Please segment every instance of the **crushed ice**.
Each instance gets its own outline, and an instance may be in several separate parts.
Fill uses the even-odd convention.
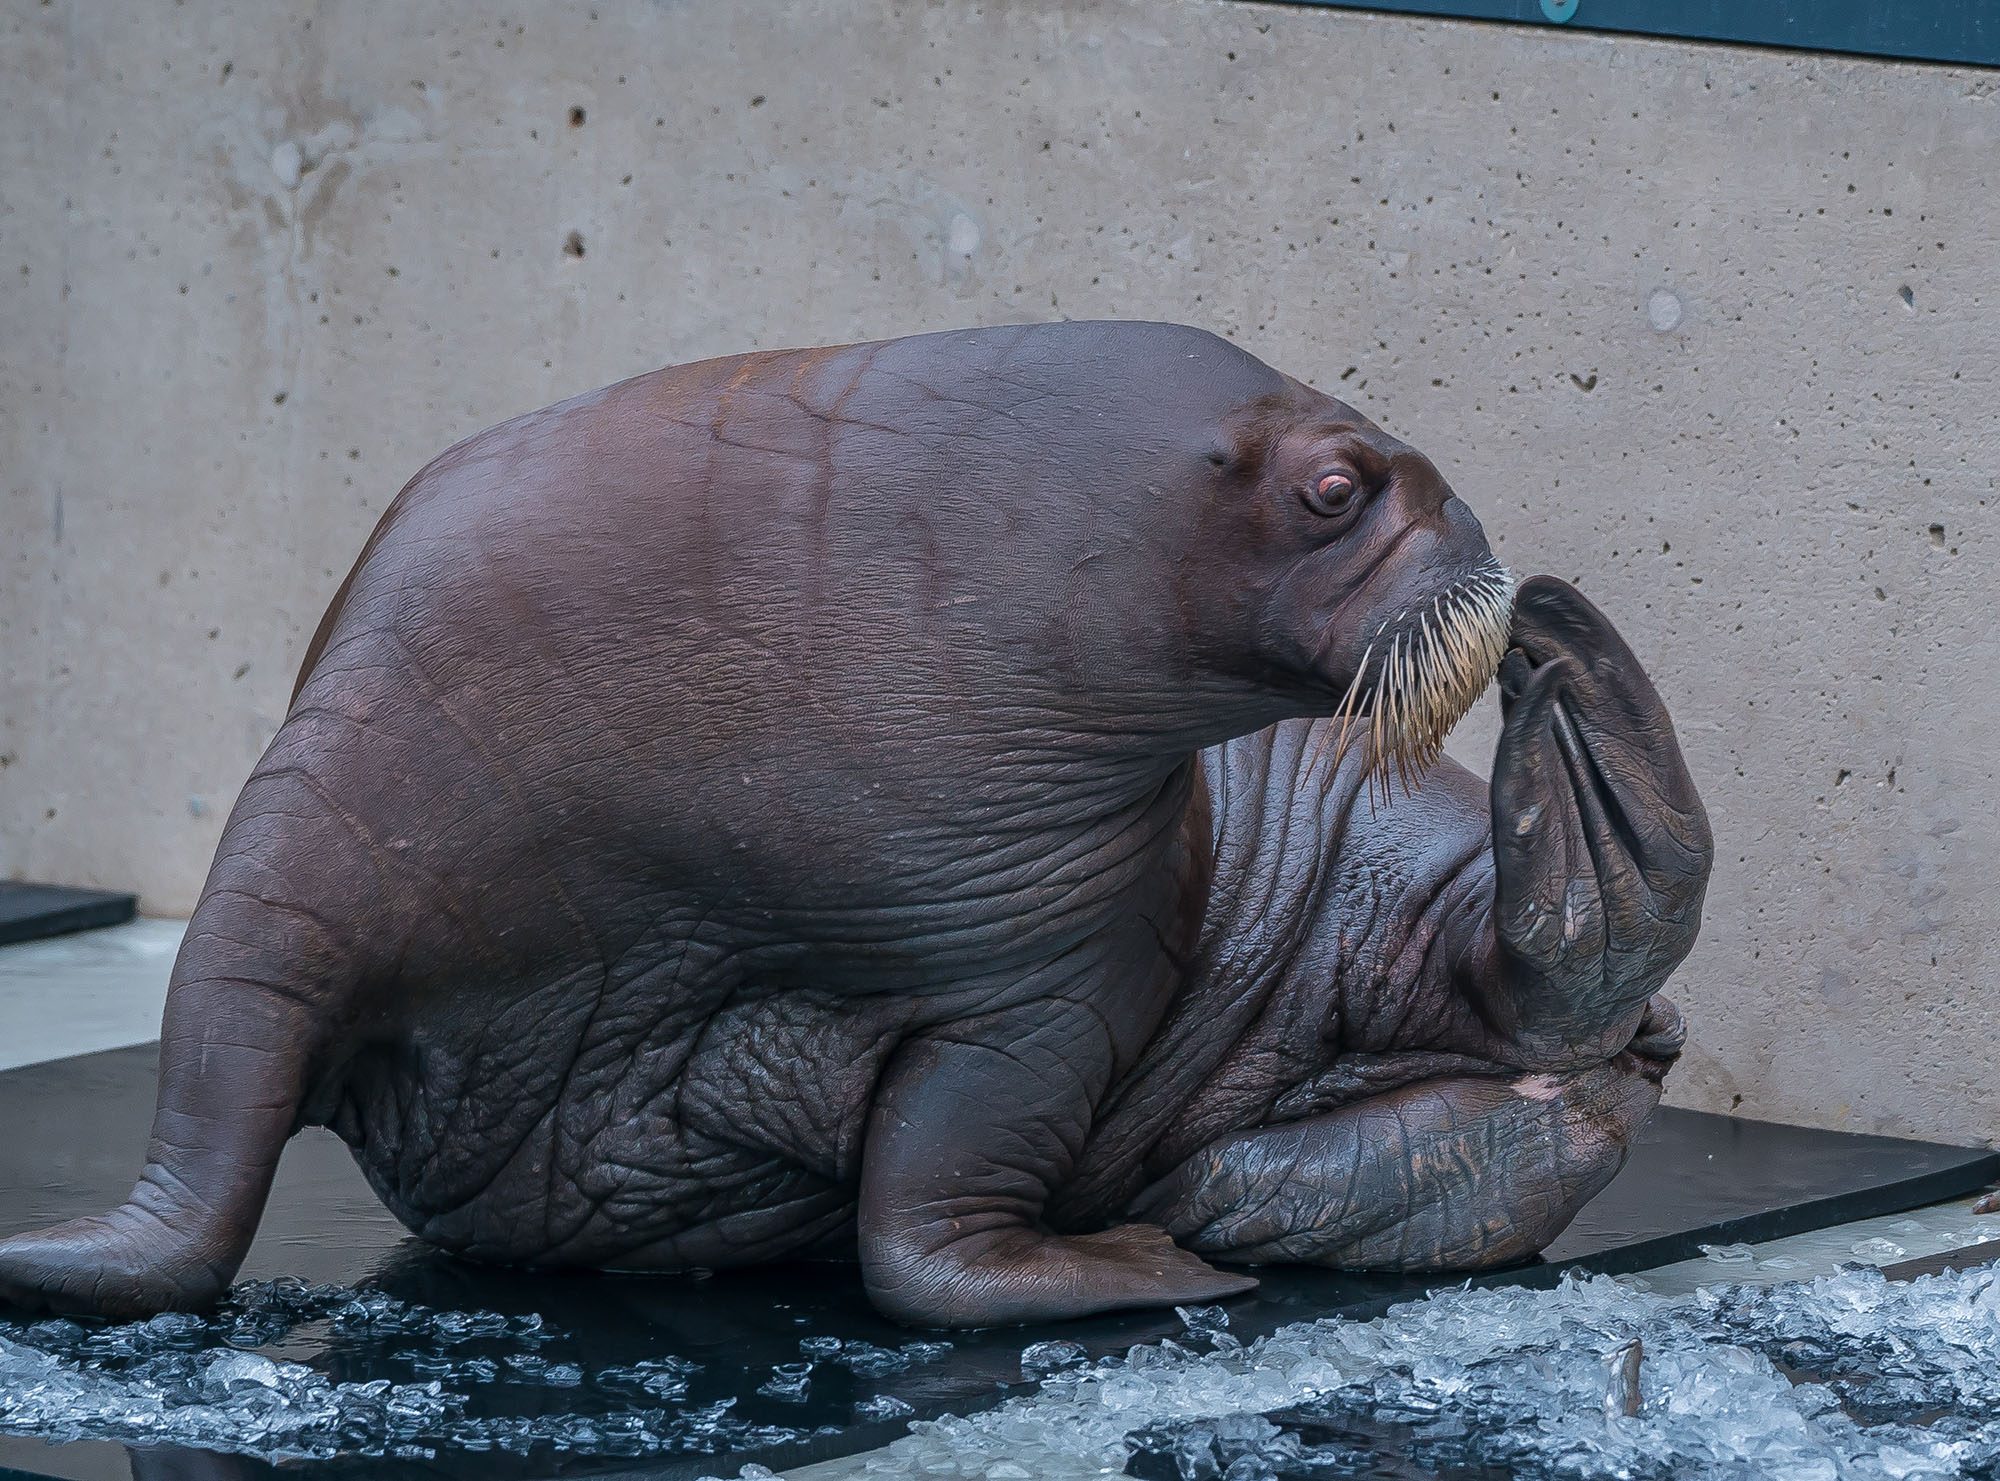
[[[102,1327],[58,1319],[0,1323],[0,1431],[58,1441],[90,1439],[193,1447],[288,1459],[359,1455],[428,1458],[447,1450],[524,1453],[540,1450],[623,1456],[751,1449],[798,1440],[814,1431],[744,1418],[729,1393],[689,1394],[703,1364],[673,1354],[590,1368],[563,1355],[569,1339],[536,1316],[431,1309],[375,1291],[277,1281],[239,1287],[214,1315],[166,1314],[143,1323]],[[892,1348],[829,1337],[803,1340],[800,1361],[776,1364],[757,1393],[784,1403],[804,1400],[816,1365],[834,1365],[866,1378],[896,1373],[944,1355],[949,1343],[914,1341]],[[287,1343],[309,1347],[372,1345],[411,1380],[345,1381],[283,1355]],[[894,1418],[913,1412],[900,1400],[878,1394],[859,1401],[860,1418]],[[550,1390],[570,1395],[552,1412]]]
[[[2000,1475],[2000,1272],[1990,1267],[1896,1283],[1859,1266],[1821,1279],[1764,1287],[1727,1285],[1669,1298],[1604,1277],[1566,1279],[1556,1290],[1457,1289],[1396,1307],[1377,1320],[1304,1322],[1245,1345],[1219,1308],[1184,1308],[1181,1336],[1093,1363],[1062,1339],[1031,1345],[1020,1361],[1039,1389],[985,1413],[912,1424],[912,1433],[862,1462],[867,1475],[1057,1479],[1122,1473],[1168,1481],[1283,1481],[1396,1474],[1511,1475],[1565,1480],[1784,1477],[1810,1481],[1904,1481]],[[748,1420],[697,1361],[667,1354],[607,1368],[568,1360],[568,1337],[531,1316],[433,1310],[372,1292],[280,1282],[242,1288],[219,1313],[100,1328],[61,1320],[0,1324],[0,1430],[52,1438],[175,1444],[285,1458],[549,1449],[599,1455],[736,1452],[806,1438],[804,1429]],[[950,1345],[918,1339],[894,1347],[808,1335],[797,1355],[746,1384],[782,1406],[831,1369],[866,1378],[938,1360]],[[287,1343],[387,1338],[412,1380],[347,1381],[284,1357]],[[913,1414],[907,1402],[880,1393],[855,1402],[856,1420],[897,1421]],[[522,1413],[496,1413],[510,1388],[542,1396]],[[550,1390],[574,1396],[549,1413]]]
[[[1205,1313],[1184,1312],[1185,1340],[1132,1348],[1124,1357],[1053,1371],[1035,1392],[984,1413],[913,1424],[913,1434],[864,1460],[867,1476],[1071,1478],[1127,1474],[1177,1481],[1280,1481],[1403,1474],[1508,1475],[1578,1481],[1620,1478],[1794,1478],[1798,1481],[1909,1481],[2000,1475],[2000,1273],[1990,1267],[1896,1283],[1858,1266],[1821,1279],[1768,1287],[1722,1286],[1679,1297],[1656,1296],[1605,1277],[1567,1278],[1556,1290],[1458,1289],[1395,1307],[1378,1320],[1305,1322],[1243,1346]],[[1616,1391],[1638,1346],[1636,1413]],[[1407,1469],[1382,1469],[1388,1440]]]

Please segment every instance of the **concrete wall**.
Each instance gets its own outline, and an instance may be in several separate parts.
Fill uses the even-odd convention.
[[[1063,315],[1161,317],[1207,324],[1348,398],[1434,454],[1516,567],[1574,578],[1625,623],[1677,714],[1721,842],[1705,940],[1677,984],[1697,1034],[1675,1098],[1777,1119],[1970,1138],[2000,1135],[2000,830],[1996,830],[1996,374],[2000,374],[2000,74],[1200,0],[770,0],[580,6],[6,0],[0,123],[0,874],[138,886],[156,913],[188,909],[230,798],[281,716],[304,641],[379,510],[432,452],[488,422],[649,366],[739,349]]]

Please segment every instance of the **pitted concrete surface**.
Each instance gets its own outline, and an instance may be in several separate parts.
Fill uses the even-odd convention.
[[[744,349],[1061,315],[1159,317],[1204,324],[1341,395],[1434,454],[1516,567],[1572,578],[1624,624],[1678,717],[1720,841],[1706,937],[1675,985],[1694,1033],[1672,1100],[1779,1120],[1966,1139],[2000,1135],[1996,785],[1995,352],[2000,336],[2000,74],[1213,0],[775,0],[747,6],[351,4],[5,0],[0,32],[0,499],[0,874],[139,888],[156,913],[190,907],[228,803],[283,712],[293,671],[321,609],[396,487],[446,443],[502,417],[661,363]],[[1459,741],[1475,759],[1493,735],[1490,710]]]

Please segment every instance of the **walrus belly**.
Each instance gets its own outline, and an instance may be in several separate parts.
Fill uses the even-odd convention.
[[[904,1009],[879,1000],[860,1004],[799,991],[744,997],[703,1018],[667,1015],[641,995],[579,992],[577,982],[558,983],[529,997],[541,1008],[536,1055],[523,1057],[516,1027],[533,1009],[473,1029],[444,1022],[419,1025],[405,1045],[368,1050],[351,1063],[326,1121],[344,1139],[384,1204],[421,1238],[468,1257],[506,1264],[652,1269],[726,1266],[808,1254],[850,1254],[863,1129],[873,1086],[907,1025]]]
[[[400,875],[339,1020],[338,1065],[310,1099],[305,1116],[344,1137],[383,1203],[416,1234],[443,1248],[492,1263],[663,1269],[740,1264],[812,1253],[851,1253],[868,1109],[891,1056],[913,1035],[1054,999],[1098,960],[1153,961],[1164,985],[1191,944],[1196,918],[1186,901],[1199,863],[1180,847],[1193,768],[1176,767],[1149,793],[1091,828],[1027,829],[954,842],[937,869],[900,879],[875,857],[885,848],[867,804],[828,806],[811,821],[841,842],[819,848],[821,874],[806,878],[807,839],[786,838],[796,861],[774,879],[750,878],[727,833],[704,838],[688,802],[699,778],[651,772],[590,736],[531,766],[482,744],[479,724],[433,740],[419,777],[380,726],[332,725],[317,711],[289,723],[296,763],[284,806],[373,793],[354,830],[381,840]],[[409,669],[388,663],[360,708],[378,714],[408,703]],[[772,817],[747,805],[738,827],[805,828],[794,808]],[[550,779],[615,775],[621,785],[580,797]],[[510,808],[475,818],[471,801],[493,794],[499,773]],[[342,876],[365,879],[374,858],[362,856]],[[451,706],[473,715],[478,694]]]

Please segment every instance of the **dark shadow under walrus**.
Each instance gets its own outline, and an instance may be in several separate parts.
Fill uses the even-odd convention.
[[[0,1245],[0,1295],[18,1305],[127,1316],[214,1301],[240,1265],[285,1140],[303,1124],[332,1127],[394,1213],[442,1248],[494,1263],[667,1269],[819,1256],[857,1260],[876,1305],[913,1324],[999,1324],[1227,1295],[1255,1283],[1201,1257],[1407,1270],[1512,1262],[1549,1241],[1616,1168],[1680,1042],[1676,1015],[1655,993],[1694,940],[1711,843],[1661,702],[1612,627],[1571,589],[1545,577],[1514,587],[1434,465],[1354,412],[1204,331],[1162,325],[1070,322],[746,356],[650,373],[479,433],[419,473],[384,516],[312,641],[291,710],[235,806],[172,976],[149,1161],[126,1205]],[[1491,790],[1438,756],[1442,736],[1500,668],[1506,717]]]

